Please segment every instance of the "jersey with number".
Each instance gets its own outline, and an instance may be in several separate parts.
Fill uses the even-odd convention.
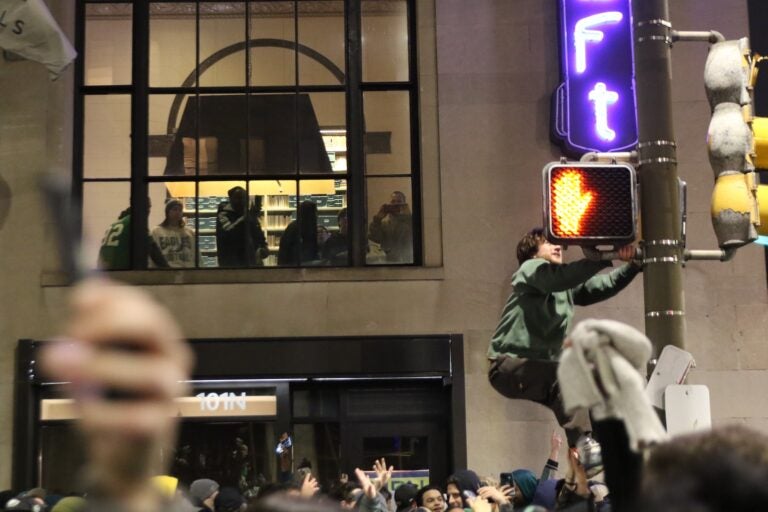
[[[130,269],[131,254],[130,245],[131,228],[130,215],[126,215],[111,225],[107,231],[100,247],[98,266],[103,269],[112,270]]]

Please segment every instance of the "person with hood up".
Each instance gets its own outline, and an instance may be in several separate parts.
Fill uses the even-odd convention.
[[[480,480],[478,476],[474,471],[467,469],[463,469],[455,471],[448,479],[446,483],[446,489],[448,500],[448,508],[469,508],[468,496],[476,496],[480,487]]]
[[[239,491],[232,487],[222,487],[219,493],[214,500],[215,510],[217,512],[240,512],[246,509],[246,503]]]
[[[263,261],[269,254],[267,243],[259,219],[261,212],[261,197],[257,196],[253,198],[253,204],[249,207],[248,203],[249,199],[247,191],[242,186],[236,186],[227,191],[229,200],[219,204],[217,212],[216,233],[218,261],[220,267],[230,267],[263,266]]]
[[[210,479],[202,478],[192,482],[189,489],[189,493],[192,498],[193,505],[200,507],[200,512],[213,512],[215,509],[215,500],[218,496],[220,487],[218,483]]]
[[[539,481],[531,470],[524,469],[519,469],[512,472],[512,477],[514,485],[515,491],[513,499],[514,510],[521,510],[530,505],[534,497]]]

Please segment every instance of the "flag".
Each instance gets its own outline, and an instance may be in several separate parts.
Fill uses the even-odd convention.
[[[52,16],[43,0],[0,0],[0,48],[10,51],[30,60],[44,64],[48,69],[52,80],[58,78],[63,71],[76,57],[77,53]]]

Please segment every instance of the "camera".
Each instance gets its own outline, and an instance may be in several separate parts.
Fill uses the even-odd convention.
[[[576,448],[579,460],[584,468],[586,476],[590,478],[598,474],[603,471],[603,464],[600,444],[588,434],[584,434],[576,443]]]
[[[397,204],[391,204],[390,203],[382,205],[382,209],[385,213],[390,214],[394,214],[399,213],[401,205]]]
[[[275,452],[279,455],[285,452],[292,447],[292,441],[290,436],[288,436],[283,440],[278,442]]]

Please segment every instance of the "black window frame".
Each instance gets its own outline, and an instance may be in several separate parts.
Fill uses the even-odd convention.
[[[201,87],[196,79],[195,87],[149,87],[149,41],[150,3],[196,3],[197,7],[206,0],[76,0],[75,43],[78,55],[75,65],[72,195],[77,204],[83,204],[85,183],[130,182],[131,231],[131,270],[146,270],[148,266],[148,241],[145,230],[148,225],[147,201],[150,183],[194,182],[213,181],[245,181],[277,179],[303,180],[340,178],[347,180],[347,214],[349,221],[350,265],[336,268],[385,267],[389,265],[366,263],[368,235],[366,182],[370,178],[407,178],[411,180],[410,199],[413,222],[413,263],[392,266],[423,266],[421,167],[421,142],[417,36],[417,0],[406,0],[408,41],[408,80],[399,82],[363,82],[362,19],[362,4],[367,0],[343,0],[344,7],[346,80],[340,85],[300,85],[297,71],[294,85],[269,87],[246,85],[242,87]],[[208,176],[150,176],[148,171],[149,141],[149,99],[152,94],[200,93],[201,89],[206,93],[258,93],[291,92],[295,94],[318,92],[344,92],[346,101],[347,173],[341,177],[339,173],[306,175],[299,172],[289,175],[220,174]],[[131,178],[85,178],[84,173],[84,106],[87,95],[129,94],[131,98]],[[86,4],[132,4],[132,62],[131,85],[85,85]],[[367,174],[365,167],[365,141],[363,105],[363,93],[371,91],[400,91],[409,93],[410,135],[410,173]],[[298,46],[299,4],[305,0],[291,0],[294,6],[295,40]],[[219,270],[200,266],[196,235],[195,267],[183,270]],[[266,0],[240,0],[248,14],[251,4]],[[199,43],[199,15],[197,16],[196,39]],[[267,269],[292,268],[285,266],[274,266]],[[246,35],[250,24],[246,15]],[[252,269],[257,267],[241,267],[236,270]],[[81,215],[77,226],[83,227]]]

